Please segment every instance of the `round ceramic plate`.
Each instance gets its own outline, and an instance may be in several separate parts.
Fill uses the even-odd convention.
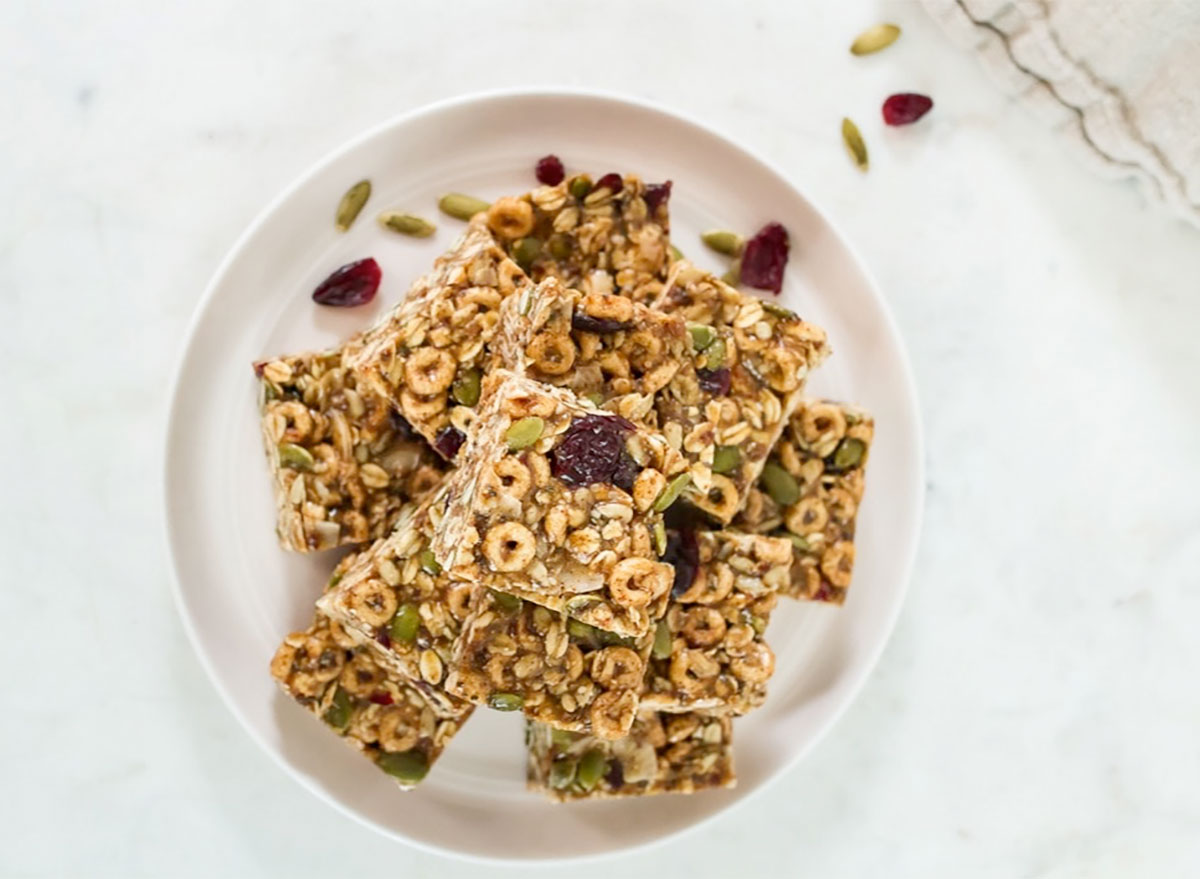
[[[166,449],[166,519],[181,611],[202,662],[230,707],[258,743],[311,792],[386,835],[432,850],[478,859],[541,860],[596,856],[642,846],[695,827],[751,795],[800,760],[846,708],[879,655],[899,610],[914,553],[922,508],[922,455],[917,407],[905,352],[881,296],[846,242],[815,207],[775,170],[729,139],[662,109],[618,98],[579,92],[494,93],[441,104],[391,121],[323,160],[270,206],[241,238],[212,281],[194,318],[175,384]],[[522,718],[480,709],[451,744],[417,792],[405,793],[278,691],[266,667],[283,635],[309,625],[314,602],[336,556],[287,554],[275,544],[273,496],[259,439],[253,359],[334,345],[395,303],[463,229],[462,222],[437,214],[437,198],[450,190],[491,198],[532,189],[534,161],[550,151],[560,155],[570,171],[639,173],[646,181],[674,180],[671,204],[672,241],[706,267],[724,271],[719,257],[704,251],[697,234],[713,226],[752,231],[770,219],[782,222],[794,241],[782,302],[827,329],[835,354],[809,381],[812,394],[861,403],[876,415],[877,431],[860,518],[855,578],[844,608],[782,601],[767,632],[778,661],[766,706],[735,724],[735,790],[559,806],[525,790]],[[342,310],[315,306],[309,292],[335,267],[371,255],[384,269],[380,294],[371,306]],[[421,241],[382,231],[372,219],[383,208],[402,208],[437,221],[437,235]],[[347,234],[334,231],[333,209],[349,184],[369,177],[374,192],[362,216]]]

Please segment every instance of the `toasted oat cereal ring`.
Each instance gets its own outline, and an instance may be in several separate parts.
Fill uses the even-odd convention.
[[[642,660],[634,650],[623,646],[609,646],[596,651],[591,657],[591,677],[604,689],[623,689],[636,687],[642,680],[644,668]]]
[[[823,554],[821,560],[821,571],[831,584],[841,589],[847,588],[850,584],[855,557],[855,545],[849,541],[840,541],[828,547]]]
[[[686,648],[675,652],[671,658],[668,673],[671,683],[685,696],[695,695],[707,686],[707,681],[720,673],[720,665],[717,660],[700,651]]]
[[[508,196],[496,200],[487,211],[486,220],[488,226],[499,238],[512,240],[526,236],[533,230],[534,218],[532,205],[518,197]]]
[[[516,455],[506,455],[497,462],[488,472],[487,479],[488,487],[494,489],[497,493],[517,498],[524,498],[532,485],[532,477],[528,469]]]
[[[590,708],[589,717],[593,734],[601,738],[612,739],[621,738],[627,734],[635,717],[638,701],[638,696],[634,690],[626,689],[603,692],[596,697]]]
[[[730,667],[734,674],[740,679],[749,683],[761,683],[770,678],[774,670],[775,660],[774,655],[769,646],[761,642],[754,642],[744,655],[735,657],[731,660]]]
[[[857,510],[857,501],[851,492],[843,488],[836,487],[829,490],[826,500],[829,513],[835,522],[843,525],[852,521]]]
[[[614,601],[623,606],[635,608],[645,607],[663,595],[671,585],[672,576],[670,567],[644,558],[628,558],[617,562],[610,573],[608,583],[610,594]]]
[[[444,392],[452,385],[456,369],[455,359],[449,351],[432,347],[425,347],[412,352],[405,361],[405,373],[406,385],[413,393],[423,396],[430,396]]]
[[[581,309],[589,316],[598,320],[611,321],[618,323],[629,323],[633,318],[633,301],[627,297],[613,294],[589,293],[582,297],[580,304]]]
[[[725,521],[732,517],[739,507],[739,494],[736,486],[730,478],[720,474],[712,474],[712,484],[704,496],[703,508],[720,520]]]
[[[357,696],[368,697],[382,685],[386,677],[384,672],[366,653],[360,653],[353,656],[344,666],[339,677],[339,683],[341,687],[351,694]]]
[[[380,720],[378,729],[379,745],[384,751],[395,752],[401,752],[410,750],[416,745],[419,739],[419,731],[411,721],[410,712],[404,707],[393,707],[384,711]]]
[[[820,443],[834,444],[845,436],[847,427],[845,417],[841,407],[828,403],[810,403],[804,410],[799,423],[799,434],[802,441],[808,445]]]
[[[762,372],[771,388],[782,393],[790,392],[799,387],[805,372],[806,362],[800,354],[785,348],[775,347],[764,352]]]
[[[516,521],[507,521],[495,525],[488,530],[483,541],[483,552],[495,571],[502,572],[515,572],[523,570],[533,561],[536,553],[536,538],[526,526]]]
[[[400,394],[400,407],[405,418],[414,425],[420,425],[437,418],[447,409],[447,400],[445,394],[439,394],[427,397],[414,393],[406,387]]]
[[[398,600],[394,591],[383,580],[369,579],[353,586],[348,592],[346,599],[350,611],[369,626],[376,627],[386,625],[394,615],[398,607]]]
[[[309,409],[299,401],[289,399],[272,407],[272,411],[285,419],[286,425],[282,438],[284,442],[295,444],[299,443],[308,438],[313,429],[313,419]]]
[[[569,372],[574,364],[576,355],[576,347],[568,335],[542,331],[533,337],[526,347],[526,354],[535,369],[544,375],[557,376]]]
[[[282,682],[286,683],[292,672],[297,648],[286,641],[281,644],[272,658],[270,665],[270,672],[274,678]]]
[[[661,337],[646,328],[632,333],[624,347],[631,366],[641,372],[645,372],[658,364],[662,357],[665,345]]]
[[[788,530],[795,534],[802,536],[823,531],[829,521],[829,513],[824,502],[819,497],[813,496],[803,498],[797,503],[788,508],[785,514],[785,519]]]
[[[734,582],[734,573],[727,564],[721,562],[706,566],[702,565],[696,571],[692,584],[687,591],[678,596],[676,600],[682,604],[712,605],[724,600],[732,590]]]
[[[690,646],[698,648],[709,647],[721,642],[726,630],[726,623],[721,614],[713,608],[704,606],[695,606],[688,609],[685,614],[681,631]]]

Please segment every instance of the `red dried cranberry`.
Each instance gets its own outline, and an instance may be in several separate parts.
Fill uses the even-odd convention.
[[[631,323],[618,321],[610,318],[598,318],[581,311],[575,311],[572,316],[572,328],[580,331],[599,334],[604,333],[611,333],[630,329]]]
[[[603,175],[596,183],[594,189],[606,188],[615,195],[620,193],[623,188],[623,181],[621,175],[614,172]]]
[[[265,366],[267,361],[258,361],[252,364],[255,376],[259,378],[263,378]]]
[[[535,170],[537,180],[544,185],[555,186],[562,182],[565,176],[564,168],[560,159],[556,155],[550,154],[538,160]]]
[[[445,460],[452,461],[465,440],[465,433],[449,425],[441,429],[435,437],[434,448]]]
[[[626,466],[621,458],[625,453],[624,438],[635,429],[630,422],[619,416],[595,414],[575,419],[550,454],[553,475],[561,481],[571,486],[582,486],[599,483],[614,484],[619,472],[624,477]]]
[[[813,596],[813,600],[818,601],[832,601],[834,596],[833,587],[828,581],[823,578],[817,591]]]
[[[318,304],[343,307],[359,306],[370,302],[374,297],[379,287],[382,275],[380,267],[372,257],[340,266],[313,291],[312,298]]]
[[[658,210],[660,206],[665,206],[671,196],[672,182],[669,180],[661,184],[648,184],[644,194],[644,199],[651,214],[655,214]]]
[[[672,596],[677,598],[691,588],[699,567],[699,550],[695,533],[692,529],[670,530],[667,535],[666,549],[662,556],[663,561],[674,566],[675,574],[672,590]]]
[[[624,784],[623,766],[620,760],[610,760],[606,771],[605,778],[611,790],[619,790]]]
[[[394,701],[390,693],[383,691],[378,691],[371,694],[368,700],[373,704],[385,706],[392,705]]]
[[[375,640],[386,649],[390,649],[391,645],[391,641],[390,634],[387,628],[383,627],[376,633]]]
[[[392,409],[389,414],[389,420],[393,431],[396,435],[396,439],[409,442],[418,440],[420,437],[408,421],[397,411]]]
[[[885,123],[891,126],[897,126],[911,124],[923,117],[933,106],[933,100],[925,95],[914,93],[898,93],[888,97],[883,104],[882,113]]]
[[[746,242],[743,252],[740,273],[742,283],[756,288],[769,290],[779,295],[782,288],[783,278],[789,252],[789,238],[786,229],[778,222],[769,222]]]
[[[641,472],[641,468],[628,452],[623,447],[611,482],[628,493],[632,494],[634,481]]]
[[[716,396],[724,396],[729,393],[731,386],[731,373],[728,367],[721,367],[715,370],[697,369],[699,387],[707,393]]]

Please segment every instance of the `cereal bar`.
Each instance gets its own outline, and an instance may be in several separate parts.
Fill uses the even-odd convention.
[[[341,627],[319,612],[309,629],[288,635],[273,657],[269,669],[284,691],[373,761],[377,767],[394,778],[403,789],[412,789],[423,779],[444,748],[473,711],[473,706],[463,704],[453,716],[439,715],[415,687],[378,664],[369,652],[355,643]]]
[[[464,627],[446,689],[470,701],[500,710],[523,710],[527,716],[559,728],[588,732],[603,738],[617,738],[627,733],[635,715],[652,636],[632,640],[591,626],[516,597],[484,588],[473,597],[471,613]]]
[[[859,407],[823,400],[804,402],[790,420],[788,428],[734,525],[744,530],[784,535],[792,541],[794,558],[789,582],[779,591],[789,597],[842,604],[850,584],[855,556],[854,540],[857,510],[863,498],[865,469],[874,432],[874,419]]]
[[[577,175],[554,186],[543,186],[523,196],[499,198],[485,214],[488,226],[516,262],[529,272],[536,282],[552,276],[587,293],[617,293],[646,303],[660,295],[670,261],[668,204],[672,183],[646,185],[637,177],[609,173],[594,182],[586,175]]]
[[[675,563],[676,579],[667,613],[657,627],[641,705],[661,711],[709,710],[742,714],[761,704],[766,698],[766,683],[774,669],[774,656],[763,637],[779,589],[787,585],[792,554],[790,542],[778,538],[730,532],[696,532],[686,530],[670,532],[667,558]]]
[[[553,385],[565,387],[603,407],[641,424],[653,415],[654,395],[668,384],[681,369],[692,370],[690,338],[683,318],[659,312],[621,295],[582,292],[567,288],[555,278],[549,278],[503,303],[501,329],[494,345],[496,362],[524,376]]]
[[[467,613],[471,587],[466,583],[453,581],[443,573],[428,546],[444,507],[444,491],[419,506],[410,505],[402,512],[391,535],[376,542],[348,563],[318,602],[318,607],[367,649],[372,650],[380,663],[395,673],[419,685],[436,708],[452,714],[461,710],[462,702],[444,692],[443,685],[456,641]]]
[[[643,430],[620,416],[595,410],[569,392],[498,370],[488,378],[481,407],[459,467],[447,483],[449,504],[431,548],[450,576],[521,597],[609,631],[632,636],[644,635],[665,610],[673,569],[659,560],[659,548],[666,548],[661,513],[682,488],[685,463],[660,435]]]
[[[679,315],[688,322],[694,349],[694,370],[681,371],[655,399],[659,425],[666,438],[690,458],[692,481],[685,495],[688,501],[722,524],[727,524],[739,510],[799,399],[807,374],[829,355],[824,331],[771,302],[741,293],[714,276],[682,261],[674,265],[668,285],[656,306],[668,313]]]
[[[394,406],[447,460],[453,459],[464,436],[465,421],[479,398],[481,373],[488,343],[495,334],[502,300],[529,283],[523,272],[497,245],[482,216],[477,216],[454,247],[437,259],[432,271],[414,283],[405,299],[347,347],[347,361],[363,381]]]
[[[540,723],[530,723],[527,732],[527,787],[560,801],[670,793],[693,793],[699,790],[734,787],[735,781],[732,752],[732,719],[695,712],[671,714],[644,711],[639,714],[628,736],[614,741],[559,730]]]
[[[437,456],[379,396],[359,383],[338,349],[287,356],[254,364],[260,380],[261,431],[275,486],[277,509],[277,533],[282,547],[299,552],[328,549],[339,545],[363,543],[387,535],[405,501],[421,498],[440,482],[443,468]]]

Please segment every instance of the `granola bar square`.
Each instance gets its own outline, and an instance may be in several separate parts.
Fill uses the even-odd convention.
[[[639,714],[628,736],[614,741],[555,729],[540,723],[530,723],[527,733],[527,787],[558,801],[567,801],[671,793],[688,794],[703,790],[734,787],[735,783],[732,749],[732,719],[698,712],[671,714],[644,711]]]
[[[495,589],[567,614],[596,627],[629,636],[645,635],[664,611],[672,578],[672,568],[660,560],[658,551],[666,546],[661,512],[680,490],[685,462],[661,436],[638,427],[622,417],[595,409],[570,393],[501,370],[488,377],[483,402],[459,467],[448,481],[448,506],[431,549],[452,578]]]
[[[790,579],[779,592],[792,598],[843,604],[854,573],[856,514],[863,498],[866,466],[874,433],[874,420],[869,413],[853,405],[825,400],[805,401],[794,415],[735,525],[743,530],[776,534],[792,541],[794,557]]]
[[[788,541],[762,535],[715,532],[672,531],[668,556],[675,563],[676,581],[666,615],[658,624],[652,654],[648,664],[642,706],[662,711],[705,710],[743,714],[762,704],[766,697],[766,683],[774,669],[774,655],[763,637],[780,589],[788,583],[793,549]]]
[[[444,466],[430,448],[392,411],[388,402],[360,383],[344,361],[342,348],[281,357],[254,364],[260,383],[261,432],[274,483],[277,508],[277,532],[281,546],[299,553],[364,543],[387,535],[406,501],[422,498],[440,483]]]

